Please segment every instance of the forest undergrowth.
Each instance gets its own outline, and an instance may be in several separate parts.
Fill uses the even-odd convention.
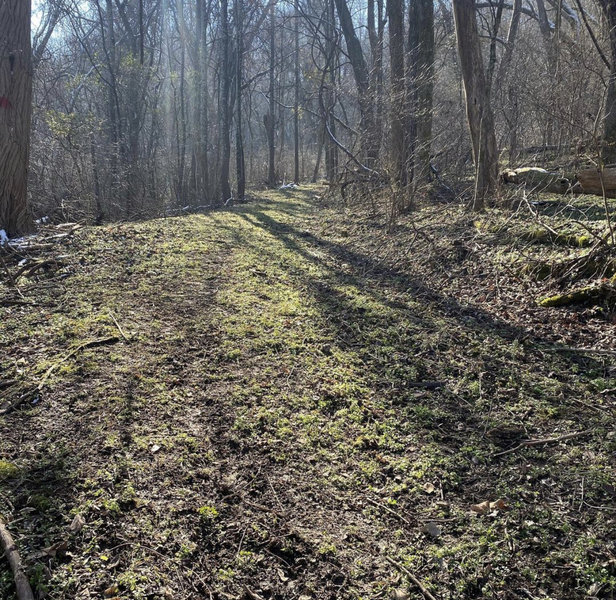
[[[258,192],[251,203],[204,214],[79,229],[53,246],[54,260],[34,269],[8,255],[2,262],[0,345],[0,513],[13,534],[40,598],[228,599],[441,598],[613,598],[616,587],[616,425],[616,325],[611,305],[557,308],[540,307],[537,300],[558,292],[546,266],[584,253],[586,227],[601,216],[587,200],[574,220],[554,203],[541,209],[553,229],[565,218],[571,226],[567,240],[547,239],[533,217],[503,211],[473,218],[456,204],[434,203],[400,219],[393,232],[366,207],[333,205],[320,187]],[[0,598],[13,598],[12,577],[7,564],[0,562]]]

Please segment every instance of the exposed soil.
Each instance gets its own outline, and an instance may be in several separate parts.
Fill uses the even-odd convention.
[[[497,213],[477,224],[457,206],[434,205],[402,220],[393,234],[361,208],[329,206],[316,187],[259,194],[251,204],[204,214],[79,230],[53,250],[62,259],[17,281],[21,297],[7,278],[0,287],[0,367],[3,403],[29,391],[25,401],[0,419],[0,512],[13,534],[40,598],[264,599],[424,598],[410,574],[437,598],[613,598],[616,587],[616,422],[616,329],[610,306],[552,309],[537,307],[536,298],[552,292],[553,282],[520,275],[518,257],[554,258],[555,249],[513,242],[510,233],[523,225]],[[0,561],[0,598],[13,599],[12,574]],[[8,257],[5,266],[12,273],[18,268]]]

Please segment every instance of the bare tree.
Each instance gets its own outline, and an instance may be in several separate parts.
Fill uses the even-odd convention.
[[[360,41],[357,35],[346,0],[335,0],[336,8],[347,47],[347,52],[353,71],[356,85],[361,116],[361,139],[363,151],[363,159],[369,165],[374,165],[377,158],[378,148],[375,142],[374,121],[374,108],[370,92],[370,81],[369,72]]]
[[[391,159],[393,170],[393,178],[400,188],[407,184],[407,150],[405,142],[405,133],[407,129],[407,115],[404,54],[404,16],[402,0],[387,0],[387,11],[389,22],[389,38],[391,73]]]
[[[234,13],[236,40],[236,67],[235,72],[236,94],[236,163],[237,185],[237,198],[240,202],[244,200],[246,183],[245,160],[243,142],[243,115],[242,111],[243,83],[244,41],[244,9],[242,0],[234,0]]]
[[[414,150],[415,182],[425,181],[430,178],[430,155],[432,139],[434,70],[435,50],[434,25],[434,8],[432,0],[411,0],[409,8],[409,26],[408,45],[409,49],[410,93],[412,100],[412,138],[409,144]]]
[[[269,78],[268,101],[268,111],[264,117],[264,122],[267,134],[268,148],[268,185],[273,188],[276,184],[275,161],[275,78],[276,52],[275,40],[276,24],[276,19],[275,2],[270,5],[269,49]]]
[[[474,0],[452,0],[458,51],[464,84],[467,116],[471,136],[475,171],[475,187],[473,205],[474,211],[481,211],[496,191],[498,170],[496,140],[493,115],[491,109],[488,88],[484,70],[480,41],[477,25]]]
[[[300,172],[299,149],[300,145],[299,122],[299,108],[300,86],[300,57],[299,34],[299,0],[294,0],[294,120],[294,182],[298,185],[300,177]]]
[[[227,202],[232,196],[229,178],[231,146],[230,137],[231,122],[230,117],[230,91],[232,79],[230,50],[231,42],[229,27],[228,6],[228,0],[221,0],[221,13],[220,17],[221,21],[221,28],[222,62],[219,76],[220,80],[221,98],[219,107],[221,127],[220,135],[222,139],[220,176],[221,182],[221,199],[223,204]]]
[[[604,159],[609,162],[614,162],[616,159],[616,0],[598,0],[606,20],[608,28],[608,32],[610,44],[610,69],[605,107],[604,128],[605,147],[604,148]]]
[[[30,225],[27,196],[27,181],[32,103],[32,57],[30,36],[31,32],[31,2],[27,0],[4,0],[0,5],[0,229],[5,229],[9,236],[27,231]]]

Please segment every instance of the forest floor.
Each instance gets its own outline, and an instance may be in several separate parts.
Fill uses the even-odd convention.
[[[432,205],[401,221],[393,235],[363,210],[329,204],[318,187],[258,193],[251,203],[210,213],[83,229],[58,243],[56,262],[0,287],[0,402],[24,396],[24,402],[0,418],[0,514],[8,524],[41,599],[111,598],[279,600],[466,598],[613,598],[616,591],[616,324],[604,307],[542,309],[535,301],[551,284],[520,275],[516,257],[528,257],[536,247],[511,241],[510,232],[524,223],[495,213],[477,222],[456,205]],[[13,598],[12,576],[0,559],[0,598]],[[22,301],[5,301],[15,290],[19,286]],[[20,267],[4,262],[10,273]]]

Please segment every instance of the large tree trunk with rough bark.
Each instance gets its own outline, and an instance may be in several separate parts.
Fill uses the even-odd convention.
[[[453,0],[453,7],[459,56],[465,90],[467,115],[471,137],[475,170],[475,186],[473,210],[482,211],[496,191],[498,182],[498,158],[494,122],[484,68],[476,19],[474,0]]]
[[[610,43],[610,72],[605,109],[604,124],[604,156],[605,162],[616,162],[616,0],[598,0],[604,14],[608,28],[608,32]]]
[[[26,232],[30,226],[27,196],[27,182],[32,94],[32,63],[30,33],[31,7],[31,0],[1,0],[0,5],[0,229],[4,229],[9,236]]]

